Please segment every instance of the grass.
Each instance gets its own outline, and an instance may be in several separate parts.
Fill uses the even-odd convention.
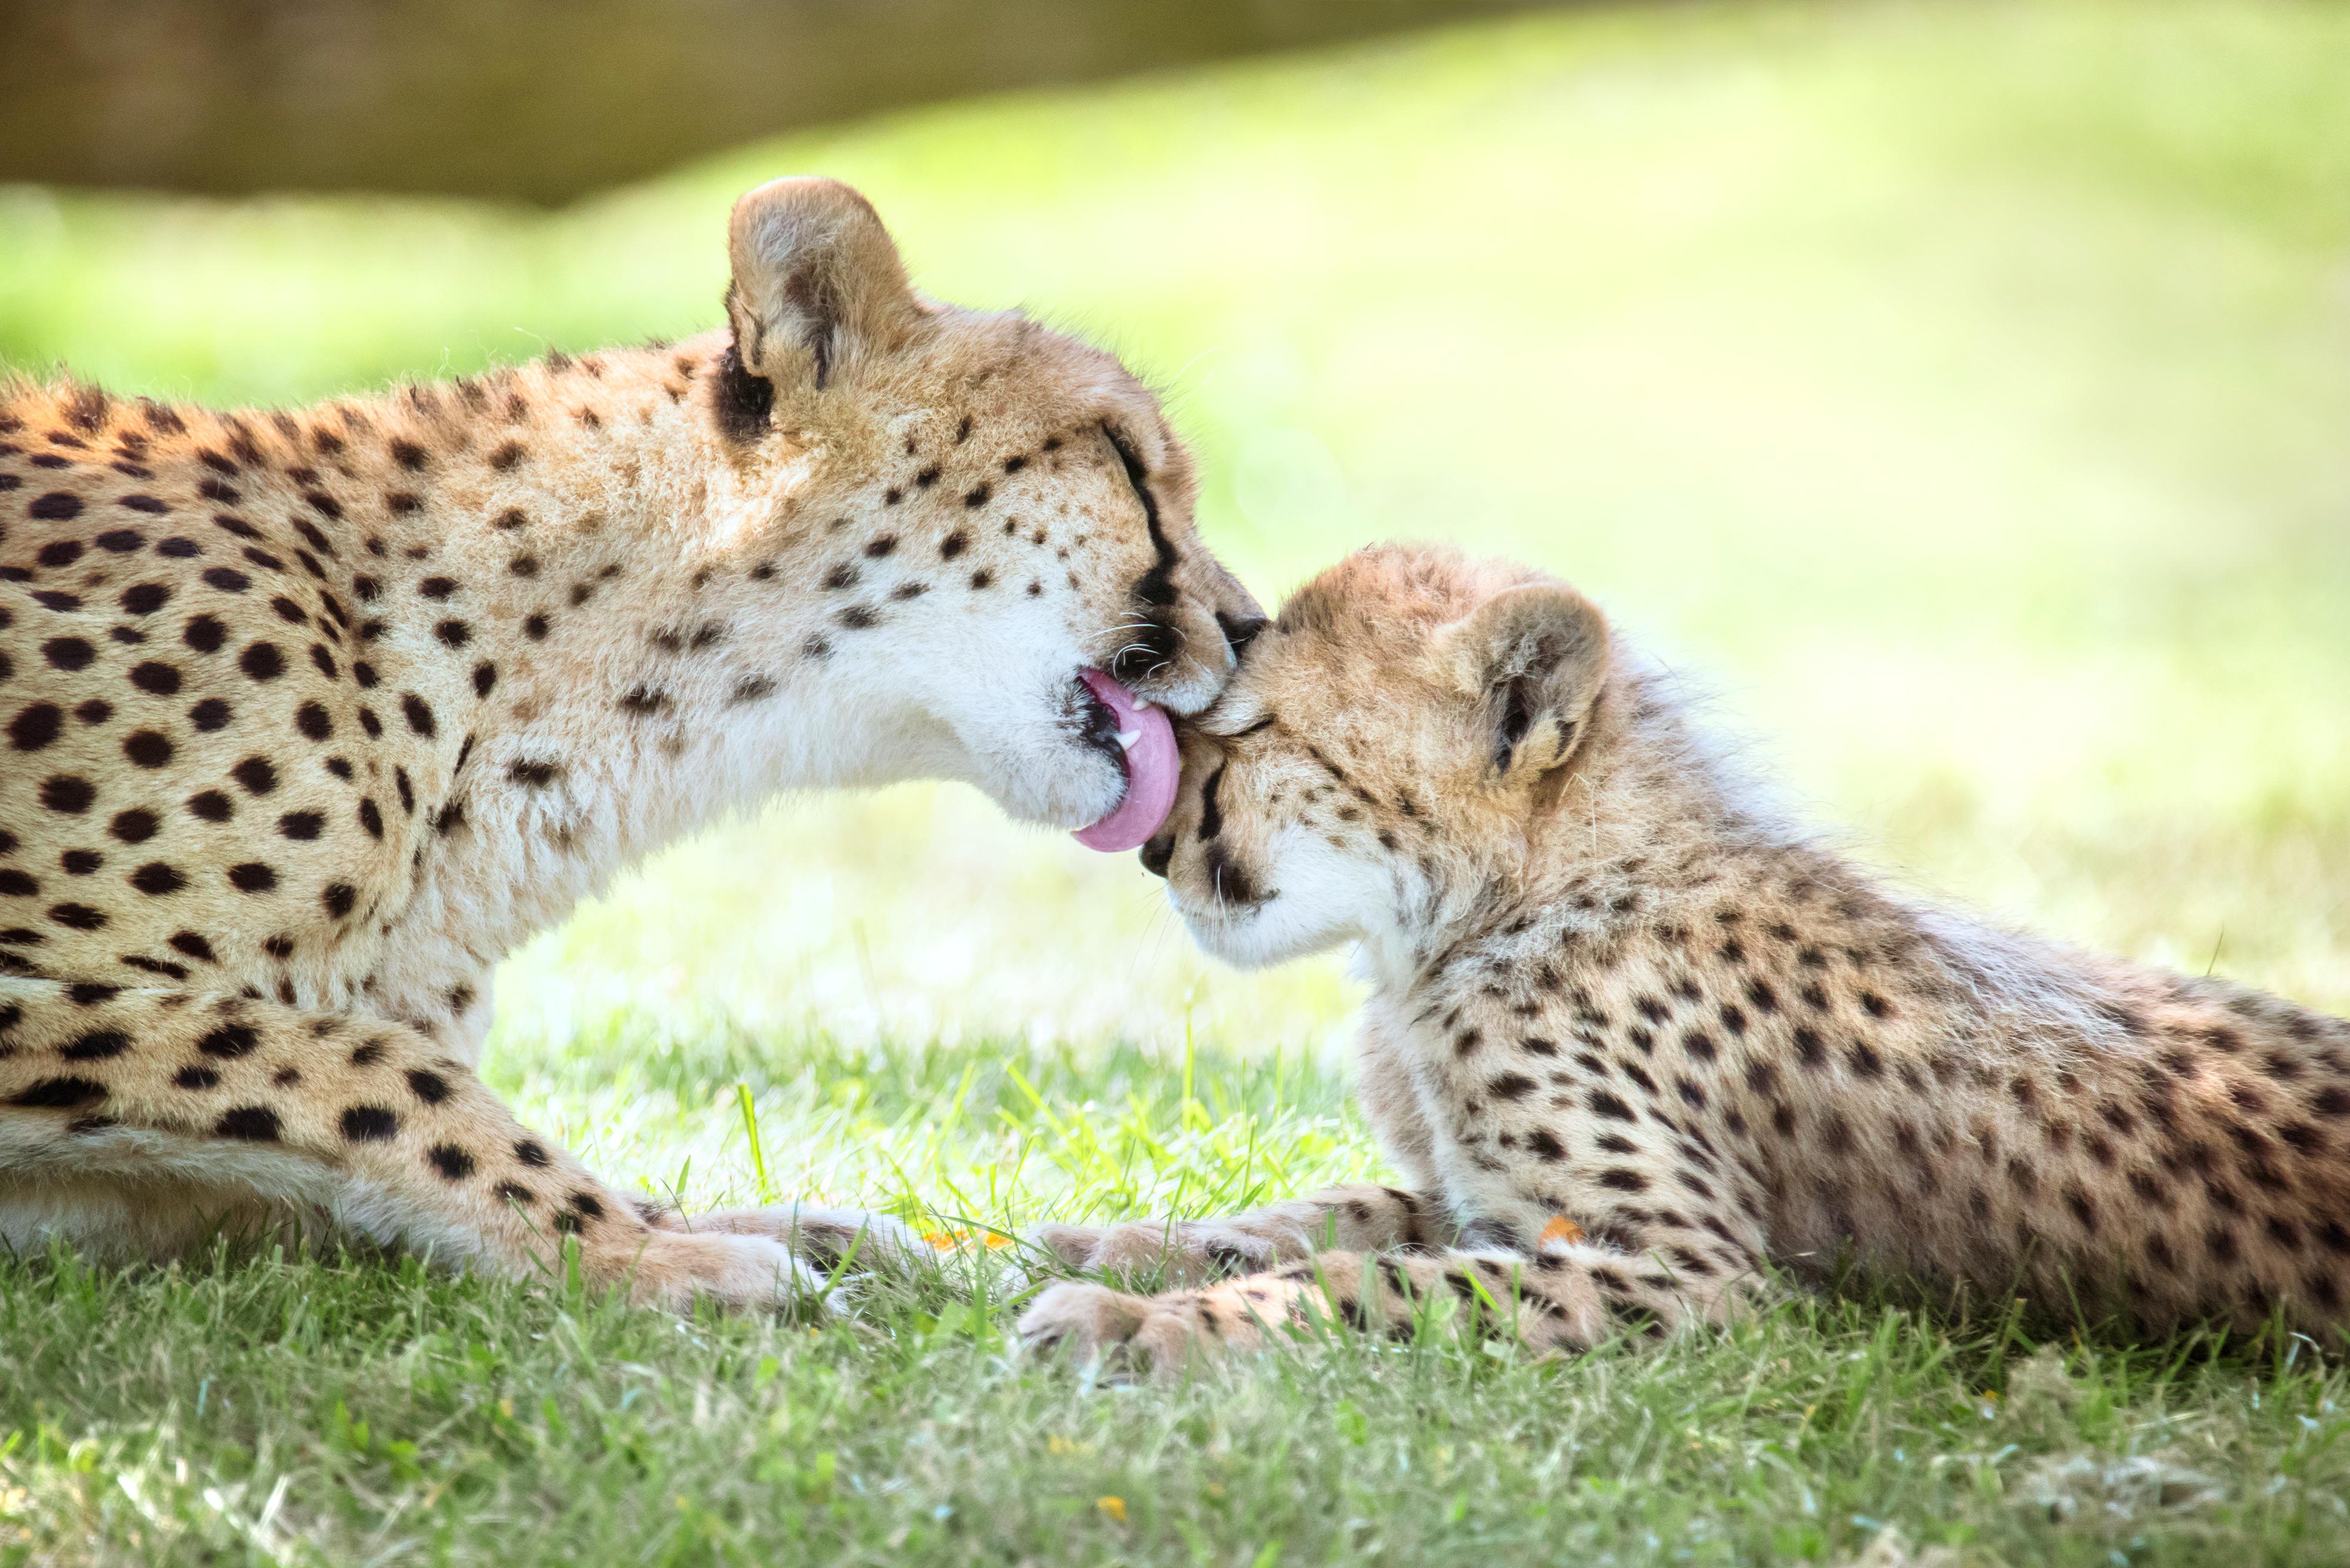
[[[822,169],[867,188],[937,294],[1032,309],[1110,343],[1162,384],[1205,463],[1208,536],[1268,597],[1366,538],[1439,535],[1559,569],[1714,684],[1788,792],[1918,884],[2081,940],[2350,1007],[2350,9],[2337,4],[1988,2],[1593,9],[1128,85],[949,107],[769,145],[553,215],[446,203],[308,200],[239,204],[0,190],[0,359],[71,365],[123,389],[266,403],[715,321],[725,202],[767,173]],[[2337,1563],[2350,1556],[2341,1369],[2289,1341],[2145,1345],[1887,1300],[1799,1302],[1747,1330],[1546,1364],[1444,1341],[1397,1355],[1344,1343],[1181,1390],[1098,1387],[1009,1357],[996,1252],[980,1248],[830,1324],[655,1317],[590,1300],[325,1259],[228,1258],[157,1273],[94,1273],[64,1258],[0,1262],[0,1564],[152,1563],[1690,1561],[2080,1563]],[[701,1205],[787,1191],[881,1205],[941,1228],[1222,1207],[1381,1168],[1344,1087],[1347,985],[1336,961],[1237,976],[1194,956],[1135,866],[1006,826],[968,794],[923,788],[783,805],[664,855],[506,965],[490,1075],[534,1119],[617,1178]]]

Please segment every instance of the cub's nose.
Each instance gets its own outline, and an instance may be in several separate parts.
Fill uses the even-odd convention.
[[[1144,868],[1153,875],[1163,878],[1167,876],[1174,847],[1173,834],[1163,831],[1145,844],[1139,851],[1139,859]]]

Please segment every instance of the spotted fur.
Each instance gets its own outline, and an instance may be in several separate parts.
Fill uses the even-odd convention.
[[[1233,662],[1220,619],[1255,612],[1191,532],[1190,464],[1148,395],[1109,358],[1012,316],[966,313],[915,296],[879,220],[846,187],[800,180],[754,191],[734,212],[727,328],[679,346],[608,350],[293,411],[219,412],[117,397],[74,383],[0,385],[0,1241],[36,1248],[53,1235],[133,1257],[178,1250],[256,1204],[512,1274],[545,1267],[562,1234],[579,1235],[590,1272],[658,1299],[768,1300],[807,1278],[786,1248],[837,1256],[859,1219],[792,1212],[733,1220],[650,1219],[514,1119],[473,1075],[497,961],[649,849],[777,788],[960,776],[1027,819],[1074,826],[1107,812],[1126,787],[1121,758],[1077,672],[1098,665],[1179,712],[1209,701]]]
[[[1381,548],[1353,557],[1296,594],[1185,742],[1185,799],[1146,855],[1201,943],[1232,961],[1260,964],[1353,940],[1374,987],[1360,1042],[1360,1095],[1409,1190],[1347,1189],[1220,1221],[1053,1231],[1043,1239],[1071,1265],[1128,1271],[1162,1263],[1181,1289],[1149,1299],[1076,1282],[1045,1292],[1023,1324],[1032,1339],[1140,1348],[1171,1366],[1320,1314],[1407,1334],[1432,1299],[1454,1299],[1534,1345],[1584,1345],[1624,1327],[1735,1316],[1772,1269],[1818,1282],[1841,1268],[2162,1328],[2207,1316],[2249,1328],[2272,1315],[2329,1340],[2344,1323],[2350,1283],[2350,1025],[2276,997],[2014,935],[1899,893],[1780,816],[1689,727],[1669,678],[1626,646],[1582,596],[1537,574],[1425,550]]]

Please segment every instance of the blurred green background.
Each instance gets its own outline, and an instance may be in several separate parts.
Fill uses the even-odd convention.
[[[442,196],[195,198],[0,185],[0,363],[176,397],[272,405],[716,324],[730,199],[778,173],[835,174],[873,197],[928,291],[973,306],[1018,306],[1115,348],[1160,389],[1203,465],[1205,535],[1267,601],[1366,540],[1430,536],[1528,559],[1573,579],[1714,695],[1715,714],[1799,807],[1907,885],[2079,940],[2350,1008],[2350,6],[2332,0],[1712,3],[1547,11],[1149,77],[969,99],[769,140],[553,210]],[[1887,1521],[1987,1562],[2342,1562],[2349,1376],[2331,1362],[2178,1355],[2051,1348],[2033,1398],[2013,1334],[1855,1305],[1810,1306],[1741,1334],[1541,1366],[1479,1354],[1305,1361],[1243,1390],[1116,1400],[1014,1365],[965,1277],[870,1300],[819,1334],[766,1320],[683,1323],[333,1262],[118,1276],[0,1262],[0,1563],[213,1561],[969,1561],[974,1537],[1034,1562],[1846,1560]],[[1382,1167],[1346,1090],[1343,959],[1243,976],[1198,958],[1138,865],[1006,825],[962,789],[784,802],[663,854],[504,966],[488,1075],[614,1179],[707,1203],[789,1193],[885,1205],[941,1230],[1065,1214],[1206,1213]],[[2183,1513],[2126,1489],[2197,1466]],[[1955,1561],[1871,1547],[1873,1568]]]
[[[0,357],[167,395],[269,405],[716,323],[728,201],[772,174],[818,171],[858,183],[892,223],[924,288],[963,303],[1019,306],[1111,346],[1162,389],[1203,463],[1205,535],[1267,601],[1365,540],[1433,536],[1532,560],[1578,581],[1669,658],[1711,678],[1721,714],[1801,805],[1922,886],[2087,942],[2350,1006],[2350,11],[2335,4],[1714,5],[1544,15],[1154,79],[962,102],[759,144],[550,213],[452,200],[299,197],[229,202],[0,188]],[[1349,1001],[1337,960],[1241,977],[1197,959],[1138,867],[1004,825],[967,792],[920,788],[788,805],[674,850],[510,963],[500,988],[499,1070],[521,1075],[592,1037],[614,1040],[612,1072],[715,1031],[862,1045],[1022,1040],[1101,1046],[1325,1049]]]

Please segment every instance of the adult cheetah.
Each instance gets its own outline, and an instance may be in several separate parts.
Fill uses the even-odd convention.
[[[1297,593],[1184,740],[1184,795],[1144,855],[1201,942],[1228,961],[1256,965],[1357,940],[1373,990],[1360,1041],[1361,1097],[1409,1190],[1349,1187],[1221,1220],[1048,1229],[1042,1237],[1072,1265],[1126,1271],[1163,1261],[1181,1288],[1149,1300],[1086,1282],[1052,1286],[1023,1320],[1030,1339],[1136,1348],[1171,1367],[1192,1351],[1263,1344],[1267,1324],[1328,1309],[1370,1329],[1409,1330],[1418,1299],[1456,1293],[1534,1345],[1587,1345],[1628,1318],[1656,1326],[1733,1314],[1753,1297],[1763,1263],[1816,1278],[1847,1259],[1884,1274],[2118,1315],[2155,1328],[2205,1316],[2330,1332],[2342,1323],[2350,1269],[2350,1025],[2237,984],[2183,976],[2003,931],[1903,897],[1752,802],[1753,790],[1693,735],[1664,675],[1624,645],[1587,599],[1531,571],[1393,546],[1356,556]]]
[[[681,1218],[628,1199],[520,1125],[475,1076],[495,961],[637,857],[723,811],[782,789],[944,777],[972,781],[1019,819],[1074,828],[1112,814],[1128,792],[1133,703],[1196,711],[1217,694],[1260,614],[1193,535],[1191,467],[1149,395],[1110,358],[1010,314],[977,314],[919,298],[879,217],[847,187],[812,179],[763,186],[733,209],[726,327],[677,347],[604,351],[289,412],[211,413],[63,384],[0,386],[0,1241],[146,1258],[175,1252],[230,1225],[323,1223],[507,1276],[542,1270],[571,1234],[585,1273],[658,1302],[782,1300],[862,1230],[877,1252],[898,1232],[861,1214],[784,1209]]]

